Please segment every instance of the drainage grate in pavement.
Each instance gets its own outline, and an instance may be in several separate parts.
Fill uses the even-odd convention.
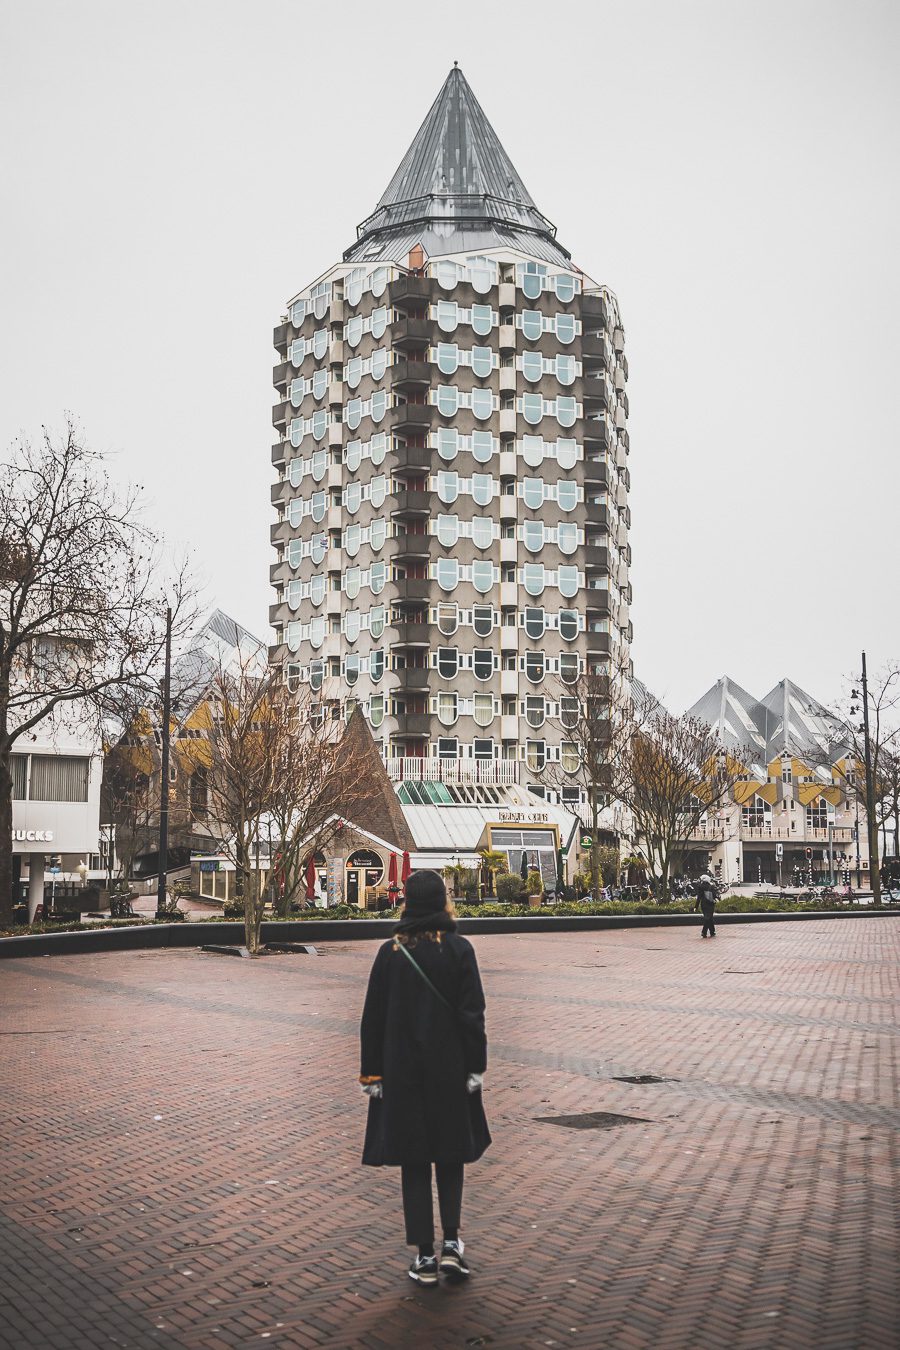
[[[547,1123],[567,1128],[584,1130],[591,1129],[609,1129],[632,1123],[653,1123],[644,1118],[601,1112],[588,1112],[571,1115],[537,1117],[533,1118],[539,1123]]]
[[[678,1081],[663,1077],[658,1076],[651,1074],[642,1074],[644,1075],[620,1076],[613,1076],[613,1080],[630,1084],[636,1084],[640,1085],[661,1083],[669,1081]]]

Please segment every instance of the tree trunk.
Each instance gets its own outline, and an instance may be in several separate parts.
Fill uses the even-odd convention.
[[[881,881],[879,863],[878,840],[878,825],[873,812],[870,816],[867,812],[867,825],[869,852],[870,879],[873,896],[873,907],[881,908]]]
[[[0,926],[9,927],[12,922],[13,896],[12,891],[13,881],[12,800],[11,749],[8,747],[0,753]]]
[[[601,881],[601,873],[599,855],[600,847],[598,835],[599,831],[599,810],[596,787],[592,785],[591,796],[592,820],[591,853],[591,869],[592,889],[594,901],[598,901],[600,897]]]

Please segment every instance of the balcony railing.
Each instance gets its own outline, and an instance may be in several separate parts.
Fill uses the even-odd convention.
[[[518,783],[518,762],[511,760],[467,760],[409,756],[390,756],[385,761],[389,776],[395,783],[409,780],[455,784],[513,785]]]
[[[740,839],[750,841],[792,841],[798,844],[813,842],[827,843],[829,838],[829,829],[807,827],[804,823],[800,822],[795,830],[784,826],[746,826],[742,824],[740,828]],[[851,842],[853,835],[853,828],[849,826],[834,826],[830,832],[833,843],[842,843]]]

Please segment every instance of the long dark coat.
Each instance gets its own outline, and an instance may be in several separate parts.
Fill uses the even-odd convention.
[[[443,932],[440,941],[419,937],[409,951],[457,1015],[444,1006],[390,939],[380,948],[372,969],[361,1022],[361,1077],[382,1077],[384,1097],[370,1099],[362,1162],[372,1166],[477,1160],[491,1142],[480,1091],[471,1094],[465,1089],[468,1073],[483,1073],[486,1066],[485,1002],[475,954],[469,941],[453,932]]]

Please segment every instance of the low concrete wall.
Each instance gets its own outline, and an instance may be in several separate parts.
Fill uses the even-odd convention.
[[[208,943],[239,944],[245,939],[242,922],[204,923],[180,922],[105,929],[99,927],[77,932],[24,935],[0,939],[0,958],[87,953],[173,947],[198,947]],[[590,932],[615,929],[648,929],[656,927],[698,927],[702,921],[700,914],[661,913],[646,915],[585,915],[460,918],[459,932],[473,937],[481,934],[559,932]],[[275,941],[313,943],[354,940],[383,940],[391,935],[394,919],[327,920],[327,919],[262,923],[262,939]],[[850,918],[862,920],[896,917],[900,911],[870,909],[802,912],[717,913],[716,925],[768,922],[798,922]]]

